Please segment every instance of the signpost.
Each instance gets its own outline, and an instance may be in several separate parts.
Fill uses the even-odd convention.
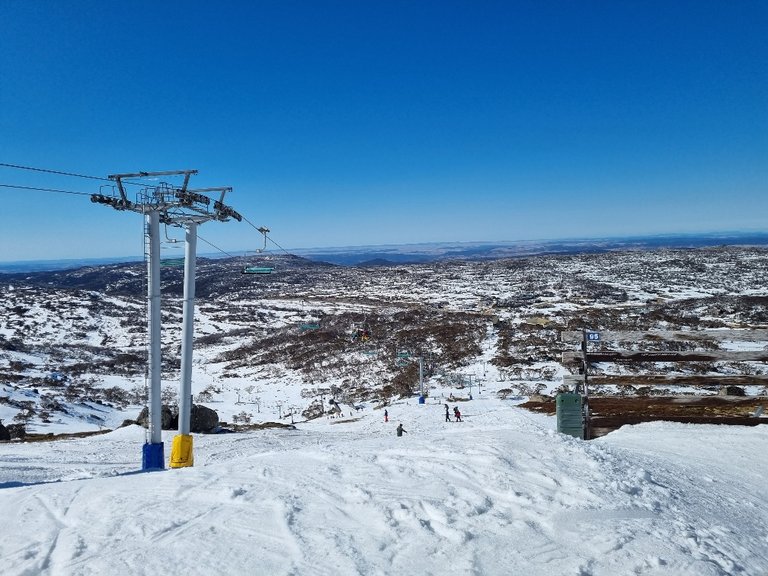
[[[590,411],[589,406],[588,383],[589,360],[588,355],[588,342],[600,342],[600,333],[592,330],[583,329],[582,352],[583,374],[583,388],[582,392],[583,396],[582,410],[583,418],[583,439],[590,439]],[[577,383],[577,393],[579,386]]]

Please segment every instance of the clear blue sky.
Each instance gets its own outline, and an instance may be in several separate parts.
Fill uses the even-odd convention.
[[[768,3],[761,1],[502,1],[216,1],[76,1],[2,0],[0,10],[0,161],[100,176],[121,172],[198,168],[193,187],[233,185],[229,203],[256,224],[271,227],[274,239],[287,248],[448,241],[508,240],[730,230],[766,230],[768,220]],[[87,197],[0,189],[0,260],[114,256],[140,254],[142,217],[90,203]],[[0,182],[97,193],[99,182],[0,168]],[[258,246],[257,234],[245,224],[211,222],[199,234],[227,251]]]

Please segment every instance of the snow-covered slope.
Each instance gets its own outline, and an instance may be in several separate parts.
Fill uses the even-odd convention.
[[[471,401],[459,403],[465,422],[446,422],[439,392],[424,406],[411,399],[388,405],[389,423],[384,423],[383,410],[370,406],[345,419],[322,419],[297,424],[296,429],[195,437],[195,467],[137,474],[144,431],[134,426],[90,439],[0,446],[0,555],[4,576],[41,575],[246,574],[300,576],[472,574],[483,575],[760,575],[768,570],[768,501],[765,497],[767,428],[716,427],[661,423],[627,427],[602,439],[585,442],[554,432],[554,418],[528,413],[488,389]],[[408,434],[395,436],[396,424],[402,423]]]

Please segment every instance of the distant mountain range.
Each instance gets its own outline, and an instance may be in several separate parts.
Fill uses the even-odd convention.
[[[134,262],[141,261],[140,257],[116,257],[112,258],[61,259],[57,260],[44,260],[22,261],[0,262],[0,273],[19,273],[52,271],[79,268],[89,266],[99,266],[111,264]]]
[[[311,260],[350,266],[370,266],[428,262],[444,260],[484,260],[550,254],[595,253],[622,250],[649,250],[663,248],[693,248],[723,245],[768,245],[768,233],[752,232],[734,232],[729,233],[659,235],[615,238],[567,239],[557,240],[441,243],[326,248],[295,250],[295,254]]]
[[[295,249],[290,252],[309,260],[347,266],[371,266],[430,262],[445,260],[484,260],[548,254],[594,253],[622,250],[647,250],[663,248],[693,248],[723,245],[748,245],[761,246],[768,245],[768,233],[756,232],[724,232],[726,233],[678,234],[605,238],[486,242],[452,242],[392,245],[354,246],[327,248]],[[91,266],[140,261],[137,257],[53,260],[0,262],[0,273],[20,273],[62,270]],[[216,258],[219,254],[200,254]]]

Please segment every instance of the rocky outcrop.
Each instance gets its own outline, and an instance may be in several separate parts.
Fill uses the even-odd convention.
[[[219,418],[216,411],[201,405],[193,405],[191,409],[190,420],[190,431],[193,433],[207,433],[215,431],[219,425]]]
[[[201,405],[193,405],[191,409],[190,420],[190,433],[205,433],[212,432],[219,426],[219,418],[216,411]],[[166,405],[161,406],[161,426],[163,430],[174,430],[178,429],[178,413]],[[136,419],[136,424],[147,428],[149,424],[149,411],[146,406]]]
[[[174,413],[168,405],[162,405],[161,410],[161,430],[173,430],[178,428],[178,415]],[[149,407],[144,407],[137,418],[136,423],[145,428],[149,427]]]

